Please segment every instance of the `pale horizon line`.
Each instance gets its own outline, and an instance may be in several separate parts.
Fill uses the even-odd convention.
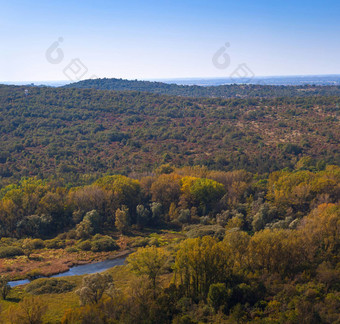
[[[200,79],[212,80],[217,79],[221,80],[225,80],[232,79],[229,77],[223,77],[219,76],[213,77],[207,76],[209,77],[173,77],[151,78],[125,78],[116,76],[118,77],[99,77],[95,79],[119,79],[131,81],[136,81],[134,80],[143,81],[160,81],[165,80],[163,81],[170,80],[202,80]],[[253,79],[272,78],[279,78],[302,77],[340,77],[340,72],[339,74],[333,73],[335,74],[300,74],[278,75],[268,75],[254,76]],[[76,81],[51,79],[53,80],[14,80],[16,81],[1,80],[0,83],[4,84],[15,83],[21,83],[25,82],[29,83],[46,82],[52,82],[59,83],[57,82],[67,83],[71,83],[83,81],[91,79],[85,79]],[[235,78],[233,79],[243,79],[241,78]]]

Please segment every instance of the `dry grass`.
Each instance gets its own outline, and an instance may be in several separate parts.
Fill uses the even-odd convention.
[[[92,262],[101,261],[119,256],[125,251],[103,252],[81,251],[72,253],[68,252],[64,249],[42,249],[31,255],[29,259],[27,256],[20,256],[9,259],[0,259],[0,275],[7,275],[11,280],[23,279],[33,275],[49,276],[67,271],[73,266]]]

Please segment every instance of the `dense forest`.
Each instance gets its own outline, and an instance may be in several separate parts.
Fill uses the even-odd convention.
[[[315,87],[315,96],[295,94],[303,88],[308,92],[314,87],[276,87],[269,96],[270,87],[256,88],[259,98],[188,98],[140,91],[120,91],[88,89],[10,86],[0,85],[0,322],[15,324],[61,323],[66,324],[161,323],[178,324],[215,323],[340,323],[340,208],[339,99],[336,87]],[[72,266],[126,256],[126,264],[101,273],[59,278],[47,277],[66,271]],[[11,287],[11,280],[31,279],[28,284]],[[248,86],[229,86],[235,93]]]
[[[328,96],[340,96],[340,86],[318,86],[314,85],[290,86],[282,86],[247,84],[235,84],[215,86],[182,85],[157,82],[133,80],[115,79],[103,78],[105,79],[91,79],[65,85],[66,88],[91,89],[104,90],[127,91],[136,91],[175,96],[191,97],[222,98],[266,98],[289,97],[307,97],[319,95]]]
[[[76,89],[0,86],[0,180],[6,184],[10,179],[36,175],[42,178],[55,175],[76,181],[77,177],[84,174],[97,176],[102,173],[118,173],[128,175],[133,172],[150,172],[162,163],[170,163],[176,166],[191,165],[204,165],[211,169],[228,171],[242,169],[253,172],[266,173],[287,167],[292,168],[301,156],[310,156],[317,161],[317,167],[321,167],[324,163],[339,164],[339,97],[278,98],[274,99],[194,99],[166,96],[137,92],[120,92]]]
[[[68,188],[54,181],[25,178],[18,183],[6,186],[1,190],[0,213],[1,232],[0,267],[3,277],[1,286],[4,300],[3,322],[18,323],[27,318],[27,310],[48,322],[61,323],[255,323],[334,323],[339,321],[340,289],[339,251],[340,243],[340,167],[326,165],[322,170],[316,171],[310,158],[302,158],[296,165],[294,171],[285,170],[273,172],[267,177],[243,171],[210,171],[205,167],[188,167],[177,169],[166,164],[156,170],[154,175],[135,179],[119,175],[101,177],[90,185]],[[114,268],[105,274],[88,275],[81,279],[36,279],[25,288],[9,289],[5,278],[37,277],[58,271],[66,257],[76,260],[87,255],[125,249],[135,252],[127,258],[128,265]],[[64,305],[60,298],[67,298]]]

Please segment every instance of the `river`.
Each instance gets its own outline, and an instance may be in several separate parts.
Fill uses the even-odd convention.
[[[116,266],[124,264],[126,257],[122,257],[120,258],[112,259],[99,262],[86,264],[82,265],[78,265],[70,268],[68,271],[47,277],[45,278],[55,278],[68,276],[81,275],[97,273],[99,273]],[[11,287],[13,287],[29,283],[32,282],[28,279],[23,279],[25,280],[20,280],[12,281],[8,282]]]

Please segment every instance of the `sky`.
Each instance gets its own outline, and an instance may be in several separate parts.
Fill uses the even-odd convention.
[[[35,0],[31,1],[17,0],[0,0],[0,81],[38,81],[67,80],[74,81],[91,78],[161,79],[178,78],[205,78],[239,76],[317,75],[322,74],[340,74],[340,0],[309,1],[283,0],[170,0],[110,0]]]

